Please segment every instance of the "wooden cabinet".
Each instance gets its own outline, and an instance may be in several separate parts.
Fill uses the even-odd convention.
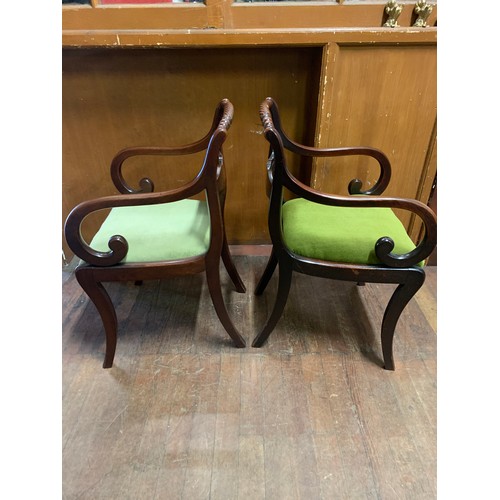
[[[391,160],[394,175],[387,195],[415,198],[427,203],[436,171],[436,6],[428,19],[428,28],[412,28],[414,3],[404,3],[398,28],[382,27],[385,20],[384,2],[279,3],[235,3],[225,0],[164,5],[104,6],[93,0],[91,5],[63,5],[63,57],[62,62],[63,116],[63,218],[82,200],[115,193],[108,174],[111,157],[122,147],[134,145],[172,144],[193,140],[208,128],[216,102],[227,96],[235,106],[235,117],[225,148],[228,171],[227,225],[231,244],[268,243],[265,186],[266,141],[262,138],[258,104],[267,96],[275,97],[290,135],[300,141],[321,146],[368,145],[384,150]],[[375,165],[354,158],[330,165],[320,161],[311,165],[291,164],[295,174],[318,188],[344,192],[350,179],[357,176],[372,183],[377,173]],[[189,164],[184,178],[173,176],[167,162],[144,164],[148,174],[159,188],[187,180],[197,166]],[[406,214],[400,214],[415,240],[421,225]],[[126,166],[126,174],[132,183],[141,179],[136,161]],[[85,236],[91,237],[99,222],[98,217],[84,228]],[[72,255],[62,243],[68,258]]]

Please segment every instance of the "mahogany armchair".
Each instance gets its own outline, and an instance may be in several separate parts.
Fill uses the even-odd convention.
[[[219,270],[221,258],[237,292],[244,293],[245,287],[231,258],[224,225],[224,210],[226,191],[225,165],[222,150],[233,116],[233,105],[225,98],[218,104],[210,131],[199,141],[180,147],[133,147],[122,150],[113,159],[111,165],[111,179],[121,194],[83,202],[72,210],[65,223],[65,236],[70,248],[82,261],[75,271],[76,278],[96,307],[102,319],[106,336],[106,348],[103,368],[109,368],[113,364],[117,339],[117,318],[113,304],[102,282],[119,281],[140,281],[205,272],[209,290],[217,315],[236,347],[245,347],[245,341],[233,324],[223,300]],[[152,180],[144,177],[140,182],[140,189],[134,189],[128,185],[122,174],[122,165],[129,157],[151,155],[187,155],[206,151],[202,165],[195,178],[181,187],[155,193]],[[89,245],[84,241],[81,234],[81,222],[91,213],[105,208],[112,209]],[[205,200],[191,199],[204,191]]]
[[[362,283],[368,282],[398,284],[382,317],[381,340],[385,370],[394,370],[393,339],[395,328],[402,311],[425,281],[423,263],[437,245],[436,215],[424,204],[415,200],[380,196],[390,182],[391,170],[388,158],[379,150],[368,147],[354,147],[323,149],[304,146],[289,139],[282,128],[277,104],[269,97],[261,105],[260,111],[265,137],[270,145],[267,165],[270,194],[268,224],[273,247],[269,260],[255,291],[256,296],[263,293],[278,263],[279,277],[276,301],[267,322],[252,342],[253,347],[261,347],[274,329],[283,312],[291,285],[293,271],[310,275]],[[362,191],[362,181],[354,178],[348,185],[349,196],[327,194],[304,184],[292,175],[287,167],[285,150],[307,157],[331,157],[362,155],[373,157],[380,164],[380,176],[374,186],[366,191]],[[424,222],[424,236],[418,245],[414,244],[392,209],[403,209],[414,213]],[[295,195],[294,199],[284,201],[285,188]]]

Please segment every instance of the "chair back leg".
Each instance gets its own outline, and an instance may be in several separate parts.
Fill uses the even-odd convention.
[[[235,266],[230,253],[226,237],[225,235],[222,248],[222,259],[225,267],[238,293],[246,293],[246,288]]]
[[[261,347],[265,342],[275,327],[281,316],[287,301],[292,279],[292,263],[291,258],[283,257],[279,259],[279,279],[277,295],[273,310],[266,324],[259,334],[255,338],[252,344],[253,347]],[[273,271],[268,271],[276,266],[273,259],[277,258],[271,255],[262,280],[265,275],[268,282]]]
[[[93,272],[91,268],[78,268],[75,272],[76,279],[82,288],[96,307],[100,315],[104,327],[106,338],[106,347],[103,368],[112,368],[114,357],[116,349],[117,337],[117,318],[114,306],[106,290],[103,285],[95,280]]]
[[[275,252],[274,247],[273,248],[266,267],[259,281],[255,290],[255,295],[261,295],[264,291],[268,284],[274,272],[278,262],[278,259]]]

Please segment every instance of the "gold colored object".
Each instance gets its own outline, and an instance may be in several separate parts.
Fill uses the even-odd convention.
[[[433,9],[432,5],[427,4],[426,0],[419,0],[415,6],[414,11],[418,16],[413,26],[418,27],[427,27],[427,20],[429,16]]]
[[[383,26],[385,27],[389,27],[393,28],[398,26],[397,21],[398,18],[401,13],[403,7],[394,0],[391,0],[386,4],[385,11],[389,17]]]

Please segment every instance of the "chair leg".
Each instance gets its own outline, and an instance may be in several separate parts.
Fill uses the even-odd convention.
[[[213,265],[206,265],[206,276],[209,290],[215,310],[222,324],[234,342],[236,347],[245,347],[246,343],[244,339],[240,334],[233,324],[229,316],[222,294],[219,270],[219,266]]]
[[[255,295],[261,295],[264,291],[268,284],[273,274],[278,263],[278,259],[275,252],[273,248],[266,267],[263,274],[260,279],[255,290]]]
[[[225,267],[234,285],[237,292],[242,293],[246,293],[246,288],[235,266],[231,255],[229,251],[229,247],[227,241],[226,236],[224,236],[222,251],[222,259]]]
[[[281,260],[279,268],[279,281],[276,301],[272,312],[266,324],[259,334],[253,339],[252,347],[260,347],[264,344],[279,320],[286,304],[291,284],[292,276],[292,271],[291,262]],[[257,288],[258,290],[265,276],[266,282],[261,290],[263,290],[267,284],[276,264],[273,264],[273,255],[271,255],[268,265],[261,280]]]
[[[100,282],[95,281],[92,270],[83,268],[85,269],[77,269],[75,272],[76,279],[82,288],[89,297],[96,307],[100,315],[105,330],[106,340],[106,347],[103,368],[112,368],[116,348],[117,338],[117,319],[115,309],[111,300],[106,290]]]
[[[393,356],[393,339],[396,325],[402,312],[410,300],[421,287],[425,280],[425,272],[421,270],[412,271],[411,278],[404,283],[398,285],[391,298],[386,308],[382,322],[381,335],[381,339],[384,363],[384,369],[389,370],[395,370],[395,366]]]

